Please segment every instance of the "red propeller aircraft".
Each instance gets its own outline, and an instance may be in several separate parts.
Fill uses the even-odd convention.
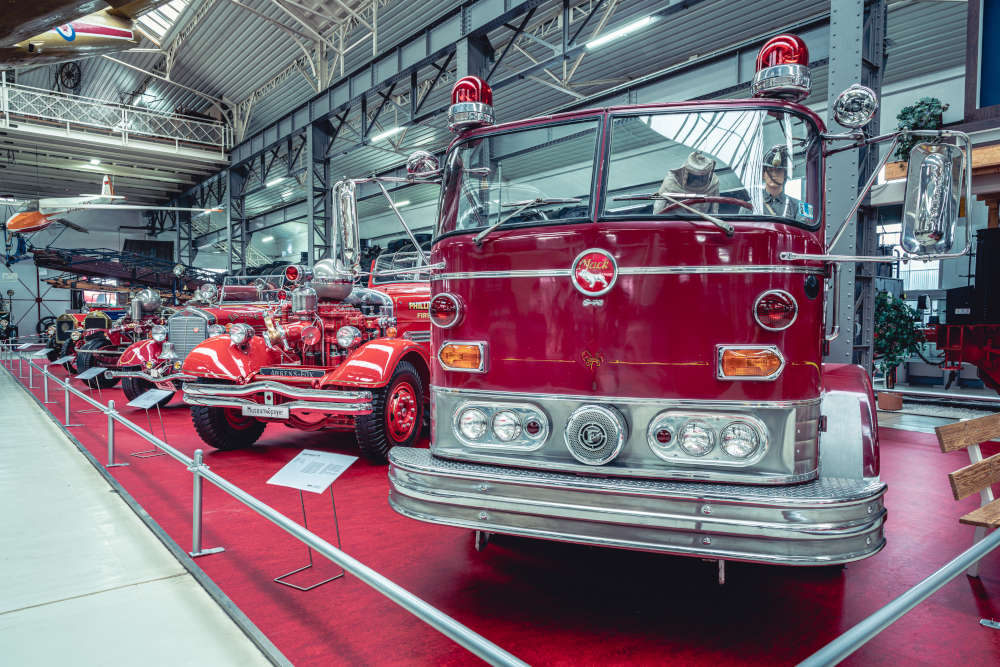
[[[58,216],[80,210],[98,209],[113,210],[154,210],[187,211],[206,213],[223,211],[217,208],[210,209],[120,204],[112,203],[125,197],[115,195],[110,177],[105,174],[100,195],[82,195],[77,197],[45,198],[30,200],[0,199],[0,203],[15,203],[20,205],[15,212],[6,222],[6,227],[9,232],[27,234],[38,232],[55,223],[86,233],[86,228]]]

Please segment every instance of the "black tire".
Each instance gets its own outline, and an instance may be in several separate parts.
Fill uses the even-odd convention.
[[[72,339],[68,339],[63,343],[59,357],[72,356],[75,358],[63,364],[64,367],[70,375],[74,375],[78,374],[75,356],[76,352],[75,343]]]
[[[50,350],[49,351],[46,356],[49,362],[53,362],[61,356],[61,347],[53,336],[47,340],[46,348]]]
[[[156,388],[156,385],[143,378],[127,377],[122,379],[121,386],[123,392],[130,402],[134,400],[148,391]],[[154,407],[164,407],[173,399],[173,393],[157,402]]]
[[[191,405],[191,414],[193,423],[199,435],[205,443],[219,450],[232,450],[250,447],[260,438],[267,424],[252,418],[242,417],[237,409]]]
[[[387,463],[389,450],[396,446],[412,446],[418,439],[422,430],[424,407],[424,388],[418,371],[410,362],[402,361],[397,366],[387,386],[381,389],[373,391],[373,412],[369,415],[355,417],[355,430],[359,448],[363,456],[371,462],[383,464]],[[395,404],[405,411],[403,423],[410,423],[409,428],[402,428],[397,414],[395,420],[391,420],[390,407]],[[401,391],[411,394],[403,403],[401,399]],[[410,389],[403,389],[407,384]]]
[[[87,351],[107,349],[115,349],[111,342],[104,338],[95,338],[85,342],[79,349],[84,352],[77,355],[76,363],[78,374],[95,367],[113,368],[117,367],[117,356],[107,356],[103,357],[99,354],[85,352]],[[106,389],[118,384],[119,378],[108,378],[102,373],[95,377],[84,381],[91,389]]]

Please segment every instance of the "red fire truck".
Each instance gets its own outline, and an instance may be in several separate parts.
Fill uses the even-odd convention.
[[[264,314],[264,331],[257,335],[248,327],[234,324],[225,335],[213,336],[193,349],[184,360],[181,372],[195,380],[183,384],[185,402],[190,403],[194,424],[203,441],[221,450],[252,446],[270,422],[304,430],[334,429],[355,431],[361,453],[375,462],[385,462],[390,447],[413,444],[419,439],[428,400],[429,358],[428,284],[425,254],[419,250],[399,256],[401,266],[388,266],[373,277],[370,288],[353,284],[361,271],[355,186],[370,179],[339,182],[335,187],[337,256],[318,261],[311,269],[293,265],[286,268],[286,280],[295,285],[286,301]],[[415,247],[419,247],[411,231],[400,217]],[[399,213],[386,192],[394,212]]]
[[[815,113],[798,103],[809,91],[808,53],[801,39],[785,34],[766,43],[759,56],[753,98],[606,108],[493,125],[492,93],[483,81],[470,76],[455,83],[449,117],[457,136],[443,159],[441,207],[431,254],[431,449],[396,447],[390,454],[390,503],[403,516],[475,530],[478,538],[495,533],[728,560],[801,565],[842,563],[871,556],[884,547],[884,483],[880,481],[877,427],[871,383],[859,366],[823,363],[824,341],[835,338],[836,326],[824,327],[826,290],[836,302],[832,267],[840,263],[882,259],[825,255],[824,155],[896,137],[869,137],[860,130],[874,115],[878,102],[871,90],[854,85],[836,100],[836,118],[852,131],[831,135]],[[965,154],[939,133],[911,159],[904,247],[914,259],[950,256]]]
[[[176,391],[184,380],[193,379],[181,373],[182,362],[193,348],[211,336],[225,334],[233,324],[241,323],[250,326],[255,332],[262,333],[264,313],[269,306],[275,306],[284,297],[284,276],[225,276],[221,289],[213,283],[206,283],[196,290],[194,298],[186,307],[171,315],[165,323],[152,326],[147,337],[137,341],[124,350],[115,366],[105,375],[111,379],[122,378],[122,390],[130,401],[153,388]],[[172,399],[172,395],[161,399],[159,406],[166,405]]]

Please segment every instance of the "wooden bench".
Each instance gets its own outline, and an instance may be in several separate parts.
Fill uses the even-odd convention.
[[[980,443],[1000,439],[1000,413],[942,426],[935,429],[942,452],[950,452],[966,448],[970,458],[970,464],[948,475],[955,500],[960,500],[979,491],[981,498],[981,506],[960,518],[961,523],[975,527],[974,543],[980,541],[990,529],[1000,527],[1000,500],[995,499],[991,485],[1000,482],[1000,453],[983,459]],[[966,570],[969,576],[978,577],[978,563]]]

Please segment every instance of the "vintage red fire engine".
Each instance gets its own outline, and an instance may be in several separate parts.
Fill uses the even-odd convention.
[[[353,278],[359,274],[356,217],[339,220],[342,234],[337,257],[319,260],[311,270],[293,265],[286,269],[286,278],[297,285],[279,308],[264,314],[264,331],[258,336],[246,325],[232,325],[227,335],[216,336],[195,347],[184,361],[182,372],[197,379],[184,384],[184,400],[191,405],[192,418],[199,434],[206,443],[223,450],[249,446],[260,437],[267,423],[275,422],[303,430],[335,429],[355,431],[361,452],[372,461],[384,462],[391,446],[415,444],[421,430],[427,401],[429,321],[419,316],[427,313],[429,290],[427,282],[354,287]],[[337,201],[354,211],[353,184],[337,185]]]
[[[878,108],[874,92],[854,85],[836,100],[836,118],[852,131],[830,135],[817,115],[797,102],[809,92],[808,54],[802,39],[786,34],[766,43],[759,57],[753,99],[626,106],[575,112],[494,126],[491,89],[473,76],[455,83],[449,117],[457,136],[443,160],[441,209],[431,255],[431,418],[431,450],[397,447],[390,454],[390,502],[396,511],[416,519],[472,529],[480,536],[498,533],[728,560],[800,565],[841,563],[872,556],[884,546],[884,510],[875,411],[869,378],[860,366],[822,362],[824,343],[837,335],[824,327],[825,291],[837,302],[833,266],[865,259],[825,254],[824,155],[894,137],[869,138],[861,131]],[[944,140],[962,134],[940,133],[911,156],[904,244],[915,259],[941,257],[953,240],[964,151]]]
[[[117,309],[90,307],[83,313],[67,313],[57,318],[50,345],[50,361],[60,357],[72,356],[64,365],[73,374],[83,373],[92,367],[115,368],[123,351],[135,342],[148,336],[152,328],[162,324],[170,309],[163,309],[161,294],[156,289],[146,288],[133,294],[127,312]],[[84,381],[92,388],[107,388],[115,385],[119,379],[100,374]]]
[[[198,289],[191,303],[168,318],[165,323],[151,327],[148,337],[132,344],[122,353],[115,368],[107,373],[107,378],[122,378],[122,390],[130,401],[154,388],[175,392],[185,380],[192,379],[181,372],[183,361],[191,350],[209,337],[225,333],[232,324],[240,323],[252,327],[255,332],[263,332],[264,313],[269,306],[275,306],[284,295],[284,276],[226,276],[221,289],[213,283],[207,283]],[[158,401],[159,406],[165,405],[173,398],[173,393]]]

